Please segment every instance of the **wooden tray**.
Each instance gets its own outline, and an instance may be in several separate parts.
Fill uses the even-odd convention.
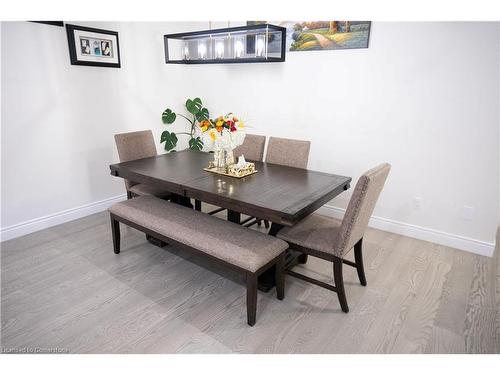
[[[240,176],[229,173],[224,172],[219,170],[215,167],[216,168],[202,168],[206,171],[218,174],[235,178],[241,178],[254,174],[258,172],[257,170],[252,171]]]

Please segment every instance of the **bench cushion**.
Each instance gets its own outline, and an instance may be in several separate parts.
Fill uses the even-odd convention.
[[[282,253],[288,248],[288,244],[282,240],[241,226],[180,205],[149,196],[143,196],[117,203],[110,207],[109,211],[113,214],[151,230],[173,240],[202,251],[207,254],[251,272],[255,272]]]

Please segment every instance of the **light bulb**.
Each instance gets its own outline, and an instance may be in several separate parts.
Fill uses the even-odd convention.
[[[257,37],[256,40],[256,46],[255,48],[257,57],[261,57],[264,56],[264,49],[265,45],[264,41],[262,37]]]
[[[202,59],[204,59],[206,55],[207,50],[205,42],[199,42],[198,45],[198,57]]]
[[[223,58],[224,56],[224,43],[222,41],[218,41],[217,40],[215,49],[216,51],[216,57],[219,58]]]
[[[242,56],[243,50],[243,44],[241,40],[236,40],[235,45],[235,57],[240,58]]]

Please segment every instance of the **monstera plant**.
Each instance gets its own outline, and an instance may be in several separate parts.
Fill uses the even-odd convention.
[[[190,137],[188,143],[190,149],[200,151],[203,147],[203,142],[200,137],[196,135],[197,125],[201,121],[209,119],[209,112],[207,108],[204,108],[200,98],[196,98],[192,99],[187,99],[185,106],[190,115],[185,116],[179,113],[175,113],[168,107],[162,114],[162,120],[165,125],[169,125],[175,122],[178,116],[182,117],[190,123],[190,132],[170,132],[166,130],[162,132],[160,142],[165,143],[164,146],[165,150],[174,152],[177,145],[178,139],[177,135],[186,135]]]

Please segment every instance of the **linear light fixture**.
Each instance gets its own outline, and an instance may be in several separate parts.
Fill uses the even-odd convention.
[[[269,24],[250,25],[181,33],[164,35],[165,59],[166,64],[192,64],[237,63],[276,62],[285,62],[286,38],[286,28]]]

